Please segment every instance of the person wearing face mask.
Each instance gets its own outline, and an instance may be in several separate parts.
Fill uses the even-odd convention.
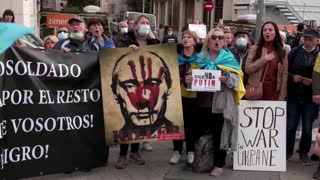
[[[63,40],[68,38],[69,36],[69,31],[67,27],[63,26],[59,26],[57,29],[57,36],[59,40]]]
[[[80,16],[76,16],[68,20],[68,23],[70,27],[70,34],[68,38],[67,39],[59,40],[53,48],[55,50],[64,50],[62,51],[67,52],[92,51],[98,51],[100,47],[99,46],[96,42],[94,38],[84,35],[87,31],[86,24],[85,26],[85,22]]]
[[[134,22],[133,28],[131,32],[129,28],[129,32],[125,35],[127,36],[123,41],[118,44],[120,44],[119,47],[130,47],[134,49],[138,49],[138,46],[150,45],[155,44],[159,44],[160,42],[155,36],[151,29],[150,24],[149,18],[148,17],[144,15],[141,15],[137,17],[137,18]]]
[[[235,47],[229,49],[233,53],[237,60],[239,62],[243,72],[244,72],[244,79],[243,81],[245,86],[248,78],[246,73],[245,72],[245,64],[248,56],[249,48],[249,32],[245,30],[239,30],[234,34],[235,40]]]
[[[177,37],[176,36],[173,32],[173,31],[172,27],[168,27],[167,30],[167,32],[164,37],[162,41],[162,44],[169,43],[178,43]]]
[[[113,37],[113,41],[114,41],[116,47],[120,47],[122,41],[125,41],[125,39],[124,39],[128,33],[129,31],[128,27],[128,23],[125,21],[121,21],[120,23],[119,21],[118,28],[118,33]]]
[[[312,75],[315,64],[319,51],[319,47],[317,46],[317,42],[320,36],[319,32],[311,28],[305,30],[303,35],[304,43],[297,47],[292,49],[288,56],[289,65],[288,70],[288,79],[287,116],[287,159],[291,158],[294,152],[295,138],[296,131],[300,120],[302,125],[302,134],[299,146],[299,158],[305,166],[311,165],[308,155],[311,146],[312,138],[312,125],[314,120],[317,116],[319,108],[312,100]]]

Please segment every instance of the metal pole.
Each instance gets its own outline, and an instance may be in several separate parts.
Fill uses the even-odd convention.
[[[210,28],[210,11],[207,11],[207,32],[209,32]]]
[[[265,12],[265,4],[264,0],[257,0],[256,10],[257,14],[256,24],[255,35],[255,41],[258,42],[260,37],[261,29],[264,22]]]
[[[304,16],[305,14],[305,8],[306,4],[304,2],[303,11],[303,24],[305,20]]]
[[[143,13],[145,13],[145,0],[143,0]]]

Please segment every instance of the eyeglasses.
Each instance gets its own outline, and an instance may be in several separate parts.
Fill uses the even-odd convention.
[[[64,30],[60,30],[62,31],[58,31],[58,33],[65,32],[63,33],[68,33],[68,31]]]
[[[211,35],[211,39],[214,40],[218,39],[219,40],[223,40],[224,38],[224,36],[220,36],[219,34],[219,36],[213,35]]]

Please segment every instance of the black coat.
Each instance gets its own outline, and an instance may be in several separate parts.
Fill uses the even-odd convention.
[[[309,53],[308,53],[303,49],[301,45],[297,47],[293,49],[292,49],[288,56],[288,88],[287,86],[288,92],[288,99],[301,99],[305,100],[312,101],[312,86],[306,86],[302,83],[294,83],[293,79],[294,75],[300,75],[300,76],[312,79],[313,68],[315,64],[316,59],[319,52],[319,47],[317,46],[315,50],[313,52]]]
[[[129,33],[125,35],[124,39],[120,42],[119,43],[119,47],[130,47],[128,46],[133,45],[140,46],[140,44],[139,44],[133,31],[130,31]],[[157,39],[155,39],[147,38],[147,45],[161,44],[159,43],[161,42]]]

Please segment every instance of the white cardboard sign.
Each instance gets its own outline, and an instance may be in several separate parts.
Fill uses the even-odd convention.
[[[191,31],[195,31],[198,37],[203,39],[206,38],[207,32],[206,25],[200,24],[189,24],[189,30]]]
[[[234,159],[233,166],[235,170],[273,171],[286,171],[286,101],[241,101],[239,108],[239,115],[238,138],[237,151],[234,152]]]
[[[192,72],[192,83],[190,89],[187,90],[194,91],[207,91],[209,92],[220,91],[221,87],[221,82],[219,79],[219,78],[221,75],[221,71],[219,70],[207,70],[193,69]]]

